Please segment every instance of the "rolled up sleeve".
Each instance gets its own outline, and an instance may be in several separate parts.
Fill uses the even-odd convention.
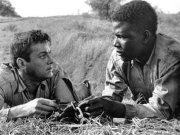
[[[0,94],[0,120],[6,121],[8,119],[8,115],[10,107],[5,103],[4,104],[4,99]]]
[[[130,118],[130,119],[134,117],[143,118],[161,118],[163,119],[167,117],[164,117],[160,111],[152,106],[152,105],[148,103],[148,104],[125,104],[126,110],[126,116],[124,117],[129,118]]]
[[[162,72],[162,73],[159,79],[157,79],[155,83],[155,87],[153,92],[153,96],[150,98],[149,99],[149,103],[145,104],[139,104],[131,105],[127,104],[126,107],[126,113],[127,117],[135,117],[135,116],[140,118],[151,117],[167,118],[166,119],[172,118],[175,111],[176,107],[179,102],[180,96],[179,98],[180,91],[179,93],[180,87],[180,66],[179,62],[178,62],[166,70],[166,72]]]
[[[123,72],[122,68],[123,66],[123,62],[119,59],[118,59],[114,56],[116,55],[115,52],[113,52],[108,62],[106,70],[106,75],[105,88],[102,93],[102,96],[112,96],[115,100],[122,101],[124,93],[125,93],[126,90],[127,92],[128,87],[126,83],[125,82],[125,78],[126,78],[124,73]]]
[[[180,97],[179,98],[180,91],[179,93],[180,87],[180,64],[179,62],[167,70],[167,72],[162,75],[162,77],[156,81],[155,88],[153,92],[153,94],[152,98],[149,99],[149,103],[156,108],[167,118],[173,117],[172,116],[175,111],[177,105],[178,105]]]
[[[52,94],[54,98],[60,99],[61,102],[67,102],[67,103],[76,100],[74,101],[78,101],[78,99],[72,83],[67,74],[59,65],[58,66],[57,64],[56,71],[54,78],[54,87],[53,91],[54,90],[52,93],[54,94]]]

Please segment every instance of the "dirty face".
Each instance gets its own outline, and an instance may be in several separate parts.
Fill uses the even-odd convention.
[[[30,55],[30,62],[26,62],[26,74],[32,78],[34,78],[36,80],[44,80],[53,76],[53,60],[51,56],[51,52],[50,43],[48,42],[44,43],[39,43],[35,45],[34,44],[31,48],[32,51]]]

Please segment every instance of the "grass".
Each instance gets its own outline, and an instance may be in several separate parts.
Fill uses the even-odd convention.
[[[116,123],[116,121],[112,122],[107,122],[103,124],[100,123],[98,119],[96,119],[92,122],[89,121],[88,123],[84,124],[66,124],[59,122],[53,122],[49,119],[43,120],[45,119],[30,118],[26,119],[26,118],[22,119],[18,119],[18,120],[14,122],[14,121],[7,122],[0,125],[0,134],[4,134],[23,135],[33,135],[31,134],[38,135],[73,135],[86,135],[84,134],[91,135],[137,135],[141,134],[148,135],[156,134],[175,135],[180,134],[180,122],[177,120],[171,120],[171,121],[156,119],[150,119],[146,118],[142,119],[134,118],[130,122],[126,123],[125,120],[121,119],[121,124],[120,122]]]
[[[100,95],[104,87],[105,77],[105,70],[108,60],[113,48],[112,45],[112,27],[110,22],[103,20],[102,21],[85,14],[81,16],[61,16],[38,18],[0,18],[0,62],[5,62],[9,61],[9,47],[13,38],[13,33],[36,29],[41,29],[49,34],[52,38],[52,51],[57,62],[61,64],[68,74],[74,83],[79,83],[88,78],[93,83],[93,89],[92,93],[95,95]],[[95,119],[94,122],[88,122],[88,124],[65,124],[57,121],[53,123],[50,119],[26,118],[15,121],[4,122],[1,119],[0,130],[0,134],[15,134],[13,135],[32,134],[37,135],[42,134],[47,135],[51,134],[55,135],[64,134],[68,135],[75,134],[82,135],[86,134],[91,135],[97,135],[101,134],[110,135],[137,135],[142,134],[146,135],[155,134],[160,134],[173,135],[180,134],[180,124],[178,120],[174,119],[169,121],[157,119],[141,119],[135,118],[129,122],[124,119],[114,119],[114,122],[100,123],[98,119]],[[158,14],[159,22],[158,32],[164,33],[180,41],[180,14],[172,15],[168,15],[161,13]]]

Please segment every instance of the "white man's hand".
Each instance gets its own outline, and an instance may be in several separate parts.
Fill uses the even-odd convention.
[[[39,115],[43,114],[46,115],[50,114],[52,111],[56,110],[58,106],[55,102],[55,100],[46,99],[42,98],[37,98],[25,104],[20,105],[10,108],[9,115],[8,113],[8,118],[11,119],[21,117],[28,116],[36,114]]]

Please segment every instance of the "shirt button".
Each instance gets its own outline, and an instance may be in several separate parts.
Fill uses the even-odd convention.
[[[44,84],[40,84],[42,85],[40,86],[42,90],[45,90],[45,85]]]

